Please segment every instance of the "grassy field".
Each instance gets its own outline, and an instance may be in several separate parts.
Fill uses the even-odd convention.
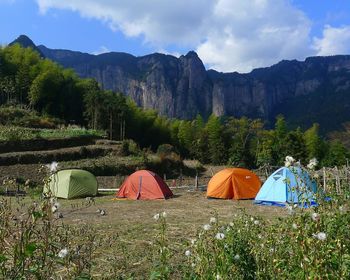
[[[263,207],[254,205],[253,200],[246,200],[242,201],[207,199],[204,192],[194,191],[187,189],[175,189],[173,198],[167,200],[137,201],[118,199],[112,194],[96,197],[93,204],[86,207],[86,199],[64,200],[59,200],[61,212],[63,216],[58,222],[80,228],[87,227],[95,232],[99,245],[94,253],[95,263],[91,275],[96,279],[101,279],[116,269],[118,274],[137,279],[148,279],[151,267],[154,261],[154,255],[159,253],[154,251],[154,245],[157,241],[159,230],[159,226],[153,217],[157,213],[167,212],[167,237],[171,248],[178,253],[173,256],[172,262],[174,273],[173,277],[177,277],[176,270],[186,260],[183,253],[185,249],[182,244],[187,244],[194,238],[203,225],[208,223],[211,217],[218,217],[219,221],[228,223],[243,212],[269,220],[286,215],[287,209],[276,207]],[[30,204],[32,200],[27,197],[22,200],[26,204]],[[101,216],[97,210],[105,210],[106,215]]]
[[[37,129],[29,128],[14,126],[4,126],[0,125],[0,141],[28,140],[42,138],[46,139],[59,138],[77,137],[86,136],[96,136],[100,137],[103,136],[103,133],[99,131],[91,130],[75,127],[68,127],[60,129]]]

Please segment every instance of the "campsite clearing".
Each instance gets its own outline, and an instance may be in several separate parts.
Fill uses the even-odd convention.
[[[86,199],[64,200],[58,200],[61,205],[60,211],[64,216],[59,222],[80,227],[89,226],[95,230],[97,239],[101,245],[96,252],[98,263],[94,266],[96,270],[91,274],[97,278],[102,277],[101,271],[106,272],[116,268],[120,273],[126,273],[135,275],[137,279],[148,278],[149,268],[152,264],[152,257],[154,253],[154,245],[157,241],[157,236],[159,232],[159,226],[153,217],[158,213],[167,212],[167,236],[171,247],[180,247],[176,250],[181,250],[180,244],[190,243],[191,239],[195,237],[197,232],[204,224],[208,224],[211,217],[217,217],[220,222],[228,222],[235,218],[235,214],[242,214],[242,210],[248,214],[261,217],[267,220],[286,215],[288,210],[279,207],[255,206],[252,200],[236,200],[206,199],[206,192],[192,191],[184,189],[175,189],[173,198],[165,200],[142,200],[136,201],[121,199],[114,199],[115,195],[100,196],[95,198],[95,203],[88,207],[81,207],[86,203]],[[181,264],[183,255],[180,251],[172,262],[175,267]],[[106,215],[100,216],[99,209],[105,211]]]

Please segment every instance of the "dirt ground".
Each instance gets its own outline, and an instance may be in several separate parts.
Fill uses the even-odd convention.
[[[252,200],[235,201],[229,200],[207,199],[204,192],[196,191],[191,191],[187,189],[175,189],[173,198],[165,200],[142,201],[120,200],[114,200],[114,195],[99,196],[95,200],[95,204],[85,208],[81,206],[85,203],[85,199],[71,200],[60,200],[63,217],[62,222],[70,225],[79,226],[89,225],[95,230],[97,235],[107,240],[96,252],[104,271],[108,270],[107,266],[111,264],[110,260],[115,259],[120,271],[126,271],[133,274],[136,279],[147,279],[147,274],[152,264],[155,246],[159,232],[159,226],[152,216],[163,211],[167,212],[167,236],[171,245],[175,251],[180,251],[174,256],[174,263],[180,262],[175,260],[183,255],[181,246],[195,237],[198,230],[205,224],[209,223],[210,218],[217,215],[219,222],[228,222],[234,219],[234,214],[241,214],[243,210],[248,214],[260,217],[264,219],[272,219],[286,215],[286,209],[278,207],[259,206],[255,205]],[[92,273],[98,279],[104,274],[97,270]],[[126,257],[128,261],[128,268],[123,267],[121,263]],[[107,214],[103,217],[98,213],[98,209],[103,209]],[[110,236],[115,237],[112,242]]]

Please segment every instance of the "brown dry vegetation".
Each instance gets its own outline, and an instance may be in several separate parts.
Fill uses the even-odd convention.
[[[193,238],[200,227],[209,222],[210,217],[217,216],[220,222],[228,222],[243,211],[249,214],[259,216],[269,220],[286,214],[286,209],[275,207],[257,206],[250,200],[241,201],[225,200],[210,200],[205,197],[205,192],[193,191],[183,189],[174,191],[175,197],[167,200],[144,201],[114,200],[114,195],[100,196],[95,199],[95,204],[87,208],[78,208],[84,203],[84,199],[72,200],[73,201],[59,200],[62,205],[61,211],[64,217],[61,222],[77,226],[89,225],[95,230],[101,245],[96,252],[97,261],[93,274],[98,279],[105,273],[115,268],[121,273],[127,273],[126,276],[134,274],[137,279],[148,278],[149,269],[152,264],[153,251],[158,231],[158,226],[153,216],[164,211],[167,213],[168,235],[170,247],[177,251],[183,249],[180,244],[188,242]],[[183,261],[184,254],[180,251],[175,253],[173,264],[174,274]],[[107,215],[102,217],[98,212],[98,208],[106,211]]]

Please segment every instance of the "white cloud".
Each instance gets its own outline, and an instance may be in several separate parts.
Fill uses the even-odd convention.
[[[311,23],[303,13],[292,6],[285,0],[278,1],[258,0],[252,1],[228,0],[220,0],[216,6],[214,16],[215,22],[209,32],[206,41],[199,45],[197,51],[200,57],[213,68],[223,71],[231,71],[238,70],[242,72],[247,72],[257,67],[268,66],[282,59],[286,59],[303,58],[311,53],[309,36]]]
[[[213,9],[216,0],[178,0],[174,1],[158,0],[120,0],[116,1],[112,0],[101,0],[97,1],[93,0],[37,0],[41,12],[44,13],[51,8],[68,9],[79,12],[83,17],[96,18],[101,20],[108,24],[113,30],[119,30],[128,36],[143,36],[146,42],[154,45],[161,46],[168,44],[174,44],[195,45],[200,41],[206,30],[206,26],[205,22]]]
[[[99,46],[101,47],[96,51],[92,52],[92,54],[97,55],[110,52],[110,51],[107,47],[103,46]]]
[[[120,31],[127,36],[144,38],[145,43],[152,45],[155,50],[164,49],[171,45],[176,45],[196,50],[201,58],[208,66],[221,71],[249,71],[253,68],[270,65],[282,59],[301,59],[312,54],[310,35],[311,22],[303,12],[292,6],[290,0],[252,0],[248,1],[236,0],[178,0],[174,1],[158,0],[121,0],[117,1],[111,0],[36,0],[42,13],[50,9],[67,9],[78,12],[84,17],[100,19],[114,30]]]
[[[314,38],[313,47],[316,51],[318,55],[323,56],[327,55],[346,54],[350,53],[350,26],[345,26],[337,28],[332,27],[326,24],[323,31],[323,38]]]

